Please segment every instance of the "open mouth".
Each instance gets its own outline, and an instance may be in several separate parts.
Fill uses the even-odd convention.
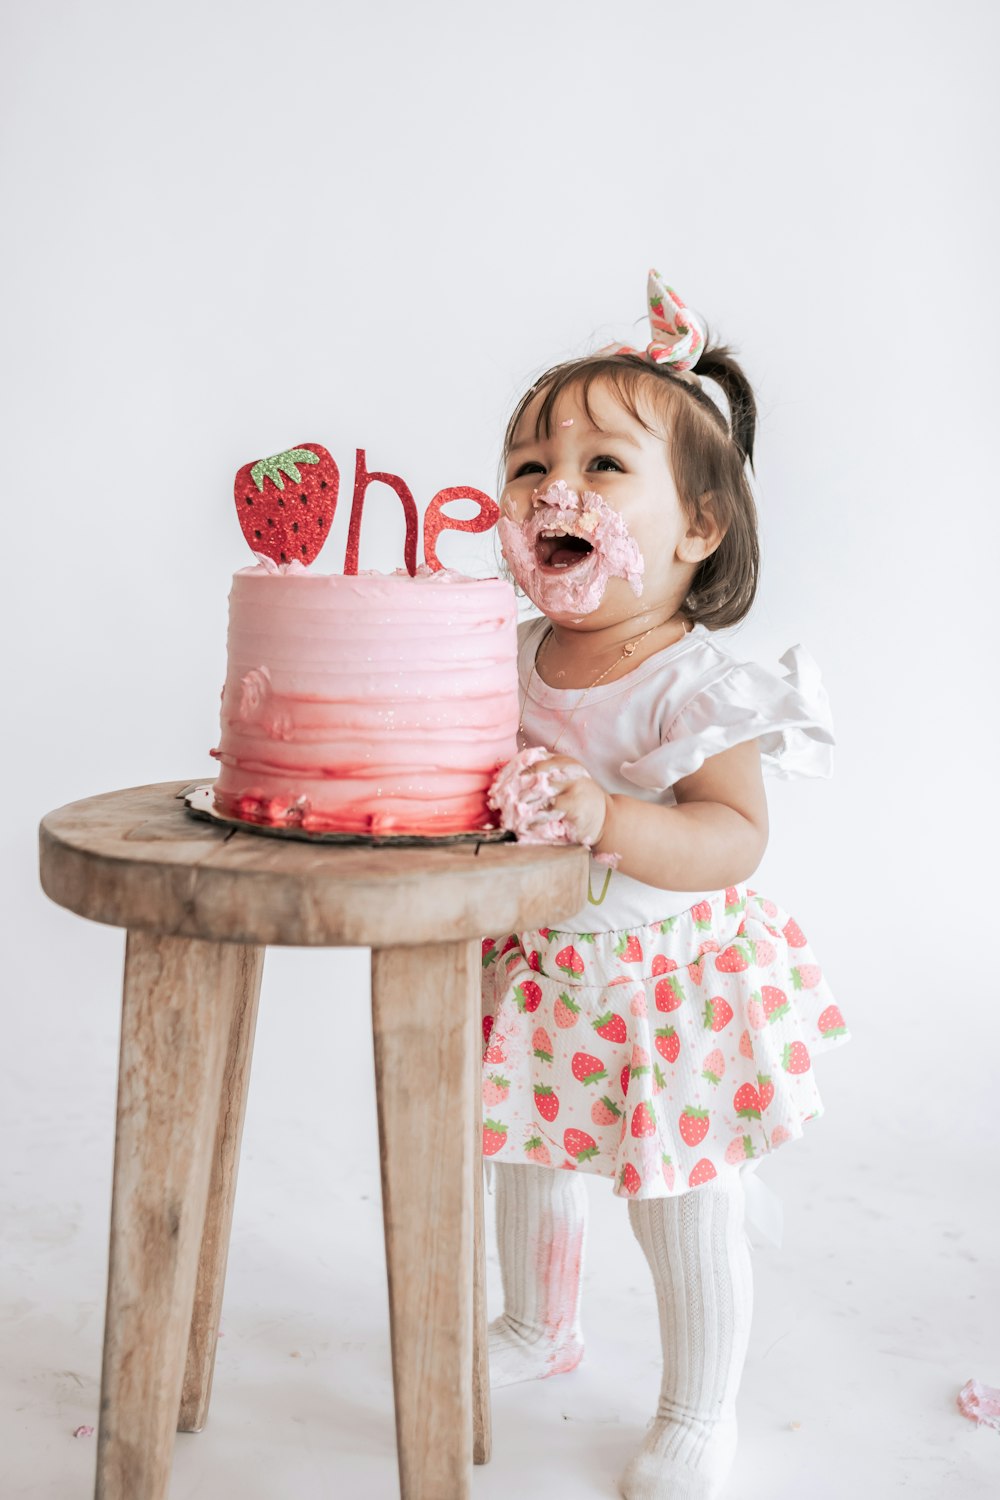
[[[593,553],[593,545],[583,537],[556,529],[558,530],[543,530],[539,535],[535,545],[536,556],[541,567],[564,569],[575,566]]]

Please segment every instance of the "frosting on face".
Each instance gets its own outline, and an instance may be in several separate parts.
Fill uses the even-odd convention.
[[[637,597],[641,594],[644,560],[621,515],[607,504],[601,495],[590,490],[578,495],[561,479],[533,498],[533,510],[521,526],[504,514],[497,525],[503,553],[520,587],[545,614],[589,614],[599,607],[611,576],[626,580]],[[576,539],[560,546],[559,537]]]

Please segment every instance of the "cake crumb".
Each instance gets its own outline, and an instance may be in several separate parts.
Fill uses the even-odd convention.
[[[1000,1389],[970,1378],[958,1393],[957,1404],[961,1414],[979,1425],[986,1425],[1000,1431]]]

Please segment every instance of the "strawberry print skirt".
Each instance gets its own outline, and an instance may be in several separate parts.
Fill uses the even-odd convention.
[[[803,1134],[803,1125],[824,1112],[812,1069],[815,1055],[849,1041],[849,1033],[808,942],[793,918],[773,901],[742,885],[714,893],[681,914],[634,930],[588,934],[539,929],[483,940],[483,1153],[491,1159],[586,1171],[613,1178],[616,1195],[638,1198],[673,1196],[728,1174]]]

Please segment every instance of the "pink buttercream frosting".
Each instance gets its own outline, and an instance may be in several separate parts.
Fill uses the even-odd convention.
[[[260,719],[271,690],[270,674],[266,666],[249,670],[240,680],[240,693],[238,709],[239,718],[246,721]]]
[[[259,567],[269,574],[284,576],[307,574],[308,568],[298,559],[293,559],[287,564],[279,563],[266,554],[254,551],[254,555],[258,562]],[[254,568],[240,571],[256,571]]]
[[[957,1402],[960,1412],[972,1421],[1000,1430],[1000,1390],[970,1377],[958,1394]]]
[[[637,598],[642,592],[643,558],[621,515],[609,506],[599,493],[592,491],[576,492],[560,479],[533,499],[533,511],[521,526],[504,514],[497,524],[503,552],[520,587],[545,614],[590,614],[601,604],[610,577],[626,579]],[[541,564],[536,546],[544,532],[562,532],[588,541],[594,550],[559,571]]]
[[[268,561],[236,573],[230,598],[227,677],[223,698],[215,796],[219,809],[246,820],[323,832],[449,834],[482,828],[495,822],[485,798],[497,768],[515,751],[517,722],[516,601],[510,584],[497,579],[473,580],[453,570],[422,570],[415,579],[405,574],[322,575],[293,563],[283,568]]]

